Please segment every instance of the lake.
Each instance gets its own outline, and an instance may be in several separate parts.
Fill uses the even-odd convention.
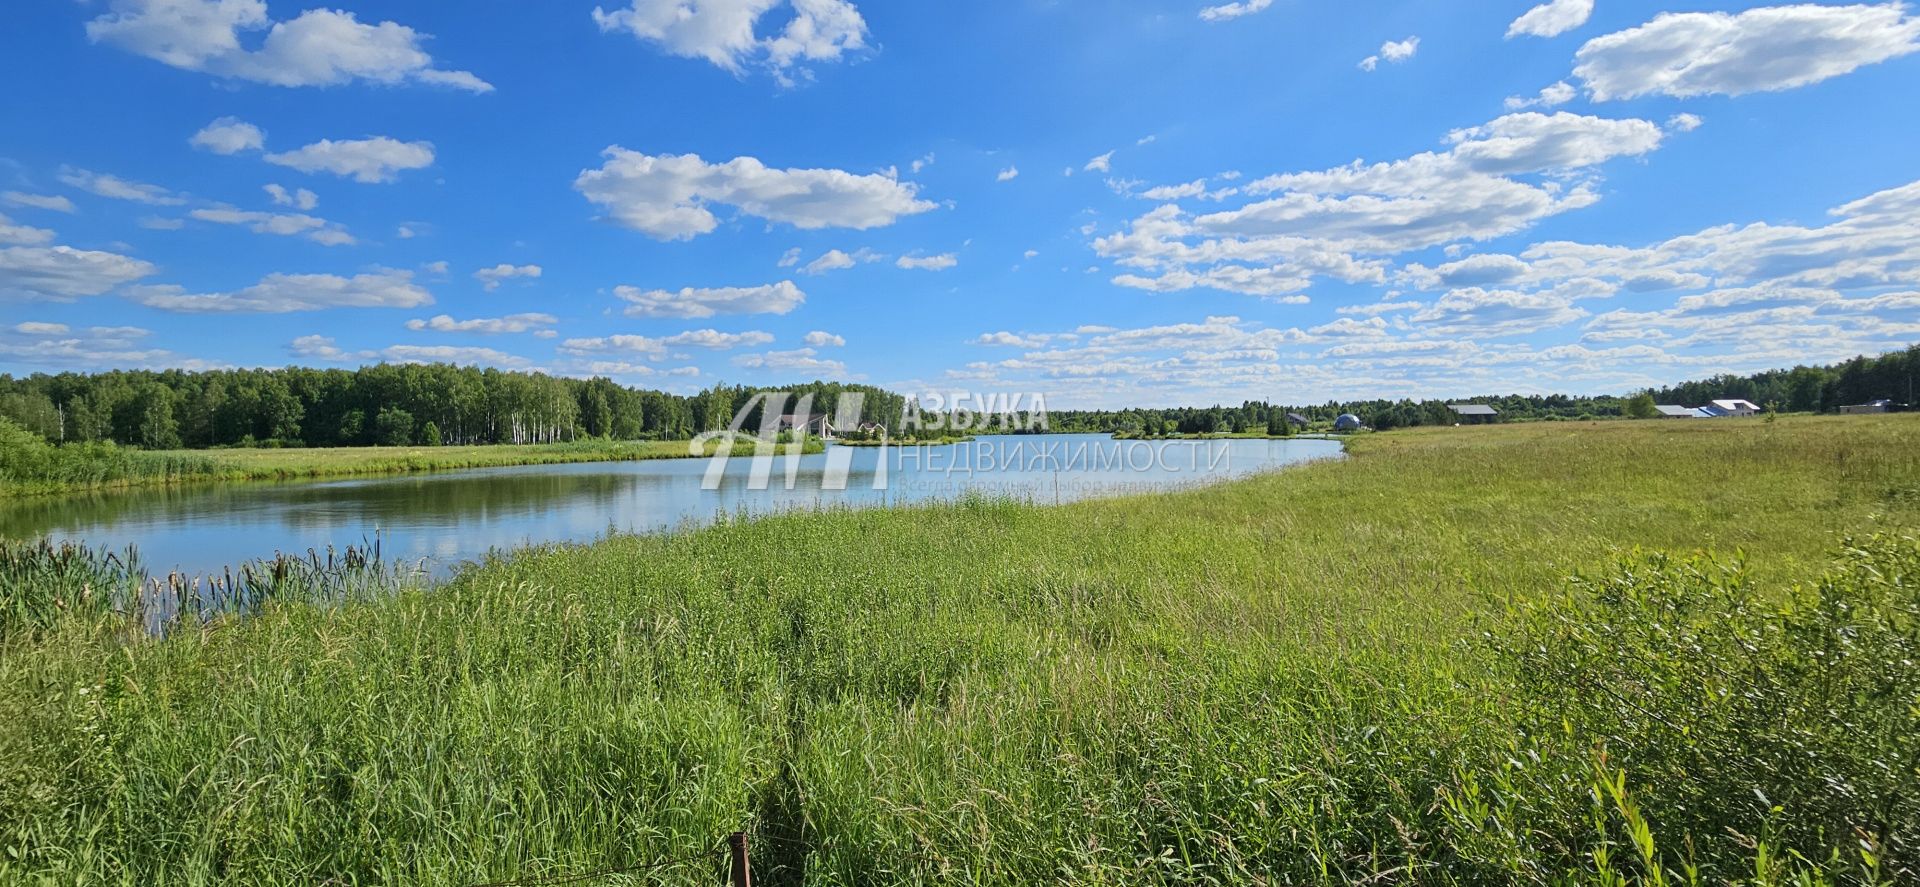
[[[362,544],[377,537],[388,561],[420,561],[440,576],[492,550],[544,543],[589,541],[611,531],[648,532],[707,523],[725,514],[763,514],[795,509],[902,504],[977,494],[1047,503],[1177,489],[1339,455],[1340,443],[1318,440],[1116,441],[1105,435],[991,436],[949,446],[901,449],[829,446],[827,453],[765,460],[756,483],[754,460],[734,458],[708,484],[709,459],[686,459],[494,468],[354,479],[206,484],[32,499],[0,505],[0,537],[68,540],[119,548],[135,545],[149,571],[201,574],[272,554]]]

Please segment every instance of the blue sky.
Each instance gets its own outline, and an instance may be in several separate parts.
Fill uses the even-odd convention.
[[[672,390],[838,377],[914,392],[1040,392],[1056,407],[1546,392],[1593,393],[1880,351],[1920,341],[1920,21],[1907,6],[1662,2],[1073,2],[879,3],[851,0],[606,0],[572,3],[231,0],[46,0],[22,5],[1,37],[0,228],[0,372],[446,360],[589,376]]]

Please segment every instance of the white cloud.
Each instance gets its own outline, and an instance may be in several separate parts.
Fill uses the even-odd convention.
[[[686,239],[715,230],[719,221],[708,206],[718,204],[736,207],[741,213],[806,229],[841,227],[862,230],[893,224],[899,217],[930,211],[937,204],[917,198],[918,187],[885,174],[857,174],[835,169],[772,169],[753,157],[739,157],[725,163],[709,164],[696,155],[648,155],[615,146],[606,149],[604,166],[581,172],[574,187],[590,201],[605,207],[618,223],[661,240]]]
[[[896,262],[897,267],[904,269],[938,271],[952,268],[958,264],[957,256],[952,253],[947,253],[929,256],[901,256]]]
[[[1577,89],[1562,81],[1546,86],[1534,97],[1510,97],[1505,100],[1505,105],[1508,110],[1518,110],[1534,107],[1556,107],[1567,103],[1577,97]]]
[[[14,331],[24,335],[63,335],[69,332],[70,328],[66,324],[38,322],[24,322],[17,324],[13,327]]]
[[[125,180],[113,175],[96,173],[85,170],[63,167],[57,177],[64,184],[110,199],[131,201],[154,205],[172,206],[183,205],[188,201],[168,190],[158,186]]]
[[[153,274],[156,268],[148,262],[108,252],[81,250],[62,245],[53,247],[23,246],[0,248],[0,296],[11,295],[59,300],[98,295]]]
[[[222,117],[214,121],[191,137],[189,142],[192,146],[221,155],[232,155],[247,151],[263,150],[265,135],[261,128],[232,117]]]
[[[934,164],[936,157],[934,153],[930,152],[929,153],[912,161],[909,165],[910,172],[916,174],[920,172],[924,169]]]
[[[996,182],[1006,182],[1018,177],[1019,172],[1016,166],[1010,166],[1002,170],[996,175]]]
[[[188,214],[192,218],[217,224],[244,225],[254,232],[284,236],[303,236],[327,246],[353,245],[357,241],[343,228],[324,219],[305,214],[291,213],[274,213],[240,210],[231,206],[218,205],[213,207],[196,209]]]
[[[289,87],[337,85],[362,80],[390,85],[410,81],[480,92],[492,91],[492,87],[470,72],[438,69],[421,44],[425,36],[391,20],[374,25],[360,23],[351,12],[313,8],[288,21],[271,21],[264,0],[111,0],[108,13],[89,21],[85,29],[92,42],[110,44],[174,67],[223,77]],[[242,35],[265,30],[256,50],[243,46]]]
[[[143,229],[159,231],[176,231],[186,227],[183,219],[152,216],[145,216],[136,220],[136,224]]]
[[[1033,259],[1041,254],[1036,250],[1030,249],[1023,252],[1023,257],[1027,259]]]
[[[157,309],[183,313],[280,313],[350,307],[410,308],[433,304],[433,296],[413,282],[411,272],[389,270],[346,277],[324,274],[271,274],[252,286],[228,293],[191,294],[178,285],[134,287],[128,294],[138,303]]]
[[[866,48],[867,26],[855,6],[846,0],[633,0],[626,6],[608,10],[596,7],[591,15],[603,33],[626,32],[675,56],[702,59],[738,75],[750,67],[766,67],[785,85],[809,75],[801,63],[838,61],[847,54]],[[784,29],[764,34],[756,32],[760,19],[777,9],[792,13]]]
[[[291,192],[279,184],[269,184],[262,187],[275,205],[293,207],[303,211],[311,211],[317,207],[319,197],[313,192],[303,188]]]
[[[426,319],[411,319],[405,324],[408,330],[459,333],[504,334],[534,332],[538,333],[558,323],[558,318],[550,314],[538,313],[520,313],[497,318],[475,318],[464,320],[457,320],[448,315],[442,314]]]
[[[1552,0],[1534,7],[1511,23],[1506,35],[1508,39],[1524,35],[1543,37],[1553,37],[1579,27],[1587,22],[1593,10],[1593,0]]]
[[[1375,70],[1382,61],[1395,64],[1401,63],[1412,58],[1416,55],[1420,41],[1420,37],[1412,36],[1402,41],[1390,41],[1382,44],[1378,54],[1363,59],[1358,66],[1363,70],[1370,72]]]
[[[771,334],[761,331],[730,333],[712,329],[698,329],[663,337],[624,334],[601,337],[568,339],[559,346],[563,352],[574,355],[630,355],[656,361],[667,359],[675,348],[695,347],[713,350],[727,350],[768,344],[775,340]]]
[[[1082,171],[1107,173],[1111,171],[1111,160],[1116,151],[1109,151],[1104,154],[1094,157],[1083,166]]]
[[[52,242],[56,232],[46,229],[14,224],[6,215],[0,214],[0,246],[11,245],[36,246]]]
[[[20,338],[9,337],[0,329],[0,355],[20,364],[33,367],[70,368],[93,372],[117,368],[146,369],[173,368],[195,370],[221,368],[220,364],[154,348],[141,349],[135,341],[149,335],[148,331],[133,327],[93,327],[80,331],[70,330],[65,324],[28,322],[11,328]]]
[[[380,355],[386,362],[406,364],[443,363],[462,365],[477,365],[516,369],[530,367],[529,359],[490,348],[463,346],[439,346],[395,345],[381,350]]]
[[[973,344],[988,346],[999,346],[1025,348],[1041,348],[1057,337],[1046,334],[1018,334],[1006,331],[991,332],[985,333],[973,340]]]
[[[823,378],[845,377],[847,368],[844,362],[819,358],[815,349],[811,347],[786,351],[771,351],[760,354],[744,355],[733,359],[733,363],[739,367],[777,372],[813,374]]]
[[[69,198],[59,195],[43,195],[26,193],[15,191],[7,191],[0,195],[0,200],[8,205],[54,211],[71,214],[78,210]]]
[[[1282,299],[1299,294],[1314,279],[1327,277],[1351,283],[1379,283],[1385,280],[1384,256],[1512,234],[1550,216],[1591,205],[1598,200],[1589,169],[1611,159],[1648,154],[1662,142],[1662,128],[1645,120],[1613,120],[1562,113],[1548,115],[1528,111],[1448,134],[1448,149],[1389,162],[1269,176],[1247,184],[1240,192],[1253,202],[1216,212],[1193,214],[1169,203],[1133,220],[1124,232],[1094,238],[1095,253],[1139,272],[1117,276],[1116,284],[1164,292],[1203,287]]]
[[[697,288],[689,287],[677,291],[643,290],[627,285],[615,288],[615,296],[629,303],[625,311],[626,316],[698,319],[725,314],[788,314],[805,302],[805,294],[790,280],[772,284],[750,287]]]
[[[1210,22],[1225,21],[1264,10],[1272,4],[1272,0],[1242,0],[1242,2],[1235,2],[1203,8],[1199,13],[1200,19]]]
[[[1667,122],[1667,128],[1672,131],[1683,132],[1690,132],[1700,127],[1704,121],[1699,116],[1689,113],[1678,113],[1669,118]]]
[[[426,141],[402,142],[385,136],[357,140],[323,140],[289,152],[273,153],[263,156],[267,162],[309,173],[325,172],[367,183],[395,182],[400,171],[421,169],[431,166],[435,158],[434,146]]]
[[[801,247],[793,247],[786,251],[777,262],[777,267],[784,268],[789,268],[798,264],[803,254]]]
[[[808,333],[803,339],[807,346],[816,348],[831,347],[843,347],[847,344],[845,338],[839,335],[823,331],[816,330]]]
[[[1880,5],[1823,6],[1810,4],[1749,9],[1740,13],[1663,13],[1642,26],[1592,39],[1577,52],[1574,75],[1582,80],[1596,102],[1655,94],[1682,97],[1716,94],[1733,96],[1805,86],[1920,50],[1920,19],[1907,17],[1902,3]]]
[[[492,267],[478,270],[473,274],[473,278],[481,282],[485,290],[491,292],[497,290],[503,282],[514,279],[539,279],[543,274],[543,267],[531,264],[520,266],[503,263]]]

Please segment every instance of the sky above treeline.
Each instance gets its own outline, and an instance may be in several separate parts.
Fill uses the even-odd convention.
[[[1908,5],[1370,0],[872,2],[868,0],[384,0],[42,0],[12,5],[0,41],[0,372],[441,361],[589,376],[676,392],[832,378],[919,392],[1033,392],[1060,408],[1542,393],[1612,393],[1709,375],[1842,359],[1920,342],[1920,19]]]

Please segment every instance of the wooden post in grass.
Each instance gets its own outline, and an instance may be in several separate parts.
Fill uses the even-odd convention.
[[[730,835],[729,840],[731,851],[731,877],[730,884],[734,887],[751,887],[751,878],[749,864],[747,835],[743,832],[735,832]]]

